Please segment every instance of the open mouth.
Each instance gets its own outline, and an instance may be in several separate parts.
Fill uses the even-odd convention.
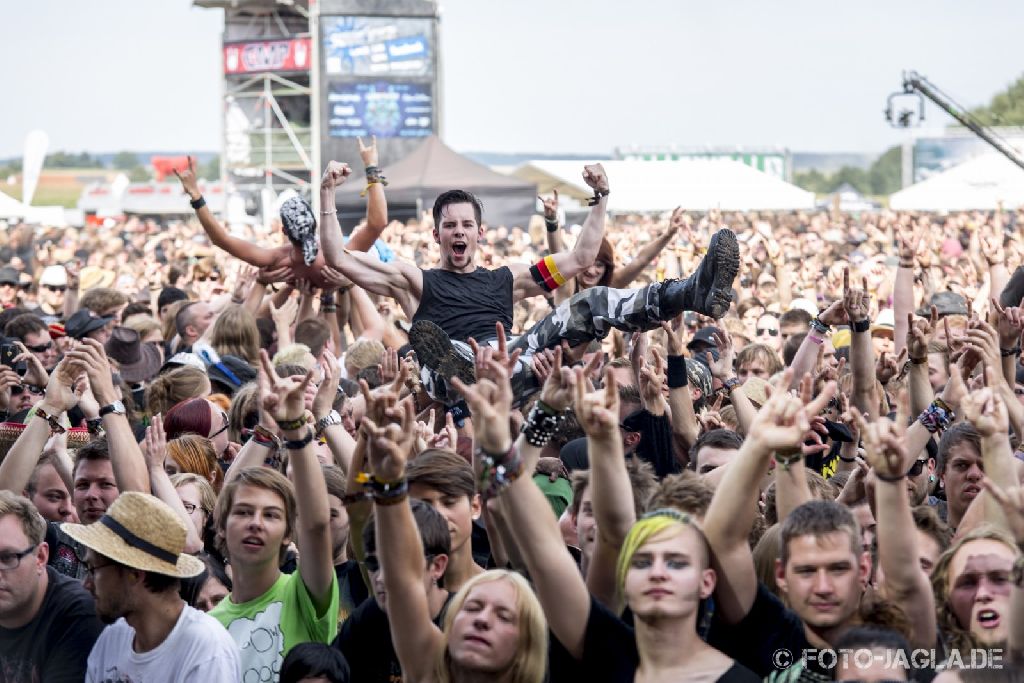
[[[978,622],[980,627],[986,629],[993,629],[998,627],[1000,623],[1000,618],[998,613],[993,610],[987,609],[978,613]]]
[[[464,256],[466,252],[467,248],[467,244],[464,242],[453,242],[452,247],[453,253],[458,256]]]
[[[257,537],[244,537],[242,541],[242,546],[248,548],[252,549],[261,548],[265,545],[263,541]]]

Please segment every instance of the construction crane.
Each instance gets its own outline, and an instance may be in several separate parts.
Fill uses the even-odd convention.
[[[903,81],[903,90],[892,94],[887,98],[886,118],[892,126],[902,128],[919,125],[925,118],[925,98],[931,101],[984,141],[994,148],[1024,171],[1024,158],[1003,138],[993,130],[984,126],[964,108],[923,76],[914,71],[904,72]],[[917,108],[905,108],[897,110],[897,98],[908,96],[917,97]]]

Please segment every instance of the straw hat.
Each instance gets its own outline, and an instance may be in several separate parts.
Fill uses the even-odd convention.
[[[184,523],[170,507],[154,496],[137,492],[124,492],[118,497],[99,521],[89,525],[63,523],[60,528],[75,540],[98,553],[128,567],[180,578],[189,578],[199,574],[206,568],[202,561],[190,555],[183,554],[187,532]]]
[[[25,423],[8,421],[0,424],[0,463],[4,459],[13,445],[27,426]],[[67,445],[69,449],[75,450],[87,444],[92,438],[87,429],[82,428],[67,429]],[[26,414],[25,420],[29,420],[34,413]]]
[[[115,280],[115,272],[95,266],[87,266],[81,269],[79,282],[80,284],[79,291],[84,292],[97,287],[108,288],[112,286]]]

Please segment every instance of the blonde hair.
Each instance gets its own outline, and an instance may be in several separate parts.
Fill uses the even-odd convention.
[[[215,489],[219,489],[223,478],[217,461],[216,452],[211,441],[207,438],[193,434],[184,434],[176,438],[169,440],[166,445],[167,454],[173,459],[183,473],[192,473],[206,478]]]
[[[315,361],[308,346],[300,343],[293,343],[282,348],[275,354],[272,360],[272,364],[276,367],[282,365],[299,365],[307,370],[311,370]]]
[[[47,527],[46,522],[33,504],[28,499],[6,490],[0,490],[0,518],[9,515],[14,515],[21,523],[23,531],[29,542],[35,546],[40,544],[44,539]]]
[[[669,530],[681,531],[690,527],[698,534],[703,550],[703,558],[701,558],[702,570],[709,567],[709,549],[702,531],[693,523],[690,515],[671,508],[660,508],[646,515],[632,526],[622,545],[616,568],[616,581],[620,596],[625,596],[625,582],[634,554],[654,536]]]
[[[941,633],[945,634],[947,648],[963,650],[987,647],[978,641],[968,626],[961,625],[952,610],[948,599],[954,576],[950,576],[952,560],[961,549],[971,542],[981,540],[989,540],[1003,543],[1017,555],[1019,551],[1012,537],[1002,530],[988,524],[974,529],[955,541],[939,558],[932,571],[931,578],[937,616],[937,625]]]
[[[212,520],[212,516],[216,505],[217,495],[211,483],[203,476],[190,472],[183,472],[169,476],[173,486],[176,490],[186,485],[191,484],[195,486],[199,495],[200,506],[206,514],[208,519]]]
[[[241,358],[254,365],[258,364],[259,360],[260,338],[255,318],[250,311],[241,305],[230,305],[223,310],[214,323],[211,332],[211,345],[219,355],[231,355]]]
[[[384,346],[379,340],[363,339],[358,339],[347,349],[345,357],[345,363],[350,366],[359,370],[369,367],[375,366],[381,363],[385,350]]]
[[[516,605],[518,617],[519,639],[517,649],[508,670],[510,683],[541,683],[545,677],[548,661],[548,626],[541,606],[528,582],[521,575],[507,570],[496,569],[484,572],[470,579],[457,593],[447,608],[444,626],[444,647],[440,650],[435,669],[435,679],[441,683],[452,683],[451,658],[448,649],[448,640],[454,620],[463,607],[473,589],[483,584],[499,581],[505,581],[511,584],[516,593]]]
[[[165,413],[173,406],[185,400],[204,396],[210,390],[210,383],[206,372],[191,366],[183,366],[158,376],[146,387],[144,396],[145,404],[151,415]]]
[[[155,332],[162,337],[163,333],[160,323],[154,317],[144,314],[135,314],[124,320],[123,325],[138,332],[141,340],[145,341],[146,337]]]

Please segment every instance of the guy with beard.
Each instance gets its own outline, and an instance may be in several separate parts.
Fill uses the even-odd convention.
[[[43,541],[47,524],[29,501],[8,491],[0,491],[0,679],[7,681],[44,681],[48,683],[79,683],[85,676],[87,657],[103,627],[96,616],[93,601],[77,580],[64,576],[48,565],[48,545]]]
[[[202,561],[184,553],[186,525],[171,508],[155,497],[137,492],[126,492],[119,497],[99,522],[90,525],[64,524],[63,531],[89,549],[85,558],[87,569],[85,587],[95,596],[97,613],[104,622],[112,625],[103,631],[89,655],[87,677],[88,681],[237,681],[241,676],[239,652],[232,638],[216,619],[186,604],[179,595],[180,579],[198,575],[204,568]]]
[[[545,257],[532,266],[512,264],[491,271],[475,264],[477,245],[485,237],[481,202],[463,189],[441,193],[433,205],[433,240],[440,245],[441,267],[426,271],[399,260],[386,264],[365,255],[343,249],[340,225],[333,215],[325,215],[320,236],[327,263],[367,291],[395,299],[413,323],[409,338],[424,369],[424,386],[433,398],[449,403],[447,382],[454,376],[469,384],[475,380],[473,357],[465,343],[471,339],[503,345],[495,326],[512,329],[513,302],[553,291],[589,267],[597,257],[604,230],[609,183],[601,164],[584,166],[583,179],[594,191],[590,212],[573,249]],[[707,254],[695,274],[684,280],[669,280],[631,291],[592,287],[574,296],[512,343],[508,352],[520,351],[525,355],[557,346],[564,340],[574,347],[606,336],[613,328],[629,331],[648,330],[688,309],[720,319],[731,303],[731,286],[739,267],[738,246],[734,233],[723,229],[713,236]],[[321,203],[332,204],[335,191],[352,174],[348,165],[331,161],[321,180]],[[521,359],[512,380],[518,401],[538,389],[526,360]]]

